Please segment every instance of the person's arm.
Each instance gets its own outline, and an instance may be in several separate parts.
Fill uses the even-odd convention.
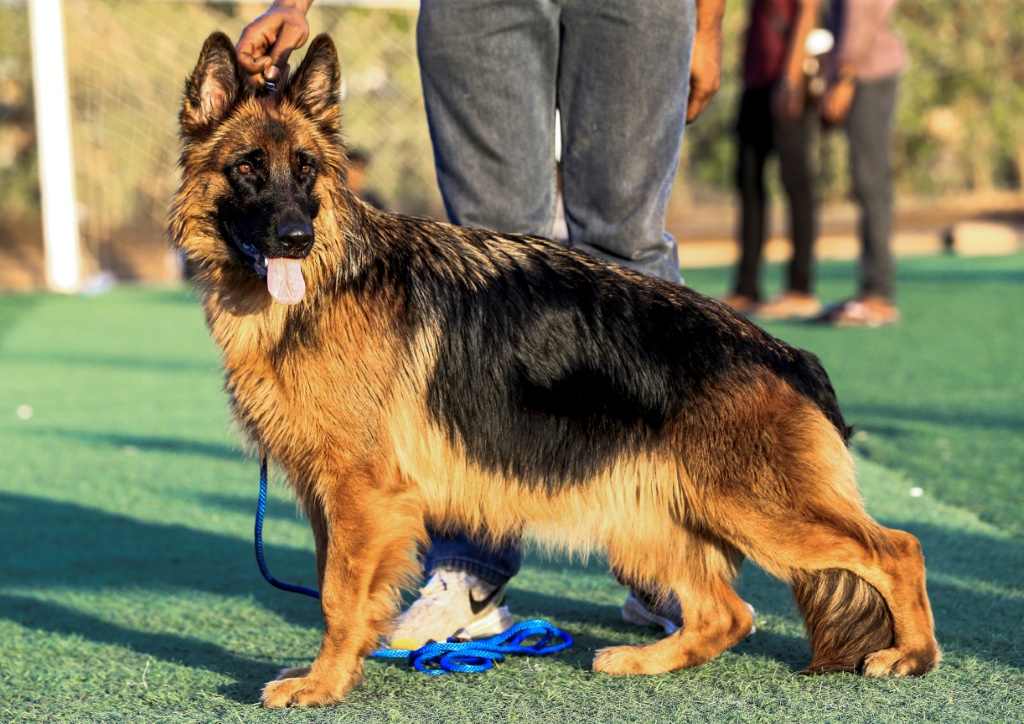
[[[804,74],[804,64],[807,56],[806,51],[807,36],[816,24],[819,0],[798,0],[792,28],[788,40],[783,74],[773,93],[773,112],[776,118],[785,120],[797,117],[803,110],[805,101]]]
[[[288,59],[292,51],[302,46],[308,38],[309,30],[306,13],[314,0],[274,0],[272,7],[245,27],[235,47],[241,67],[256,81],[285,82],[288,71]]]
[[[725,0],[696,0],[697,23],[691,62],[690,93],[686,119],[688,123],[692,123],[706,107],[719,88],[721,83],[722,49],[723,45],[722,24],[725,7]]]

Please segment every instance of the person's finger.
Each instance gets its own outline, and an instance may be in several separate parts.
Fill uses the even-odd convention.
[[[716,64],[712,64],[707,67],[698,69],[691,76],[691,83],[690,96],[687,108],[686,120],[688,124],[694,122],[706,108],[719,89],[720,83],[720,70]]]
[[[281,66],[269,64],[262,77],[267,82],[273,83],[278,87],[282,87],[287,84],[290,73],[290,67],[287,63]]]
[[[686,120],[687,124],[694,122],[706,108],[714,94],[703,92],[695,92],[691,90],[690,99],[687,108]]]
[[[304,45],[308,38],[309,30],[304,18],[300,21],[291,21],[282,25],[268,53],[273,65],[282,68],[287,65],[291,52]]]
[[[244,72],[254,78],[263,76],[267,68],[273,64],[269,56],[255,57],[250,53],[238,53],[239,64]]]

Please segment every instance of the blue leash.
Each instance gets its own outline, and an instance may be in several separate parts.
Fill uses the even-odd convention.
[[[429,643],[415,650],[379,650],[371,654],[372,658],[405,659],[418,671],[434,676],[450,673],[477,673],[491,669],[495,662],[501,662],[508,654],[547,655],[570,647],[573,643],[570,636],[543,620],[535,619],[518,623],[501,634],[488,639],[473,641],[455,641],[451,639],[444,643]],[[528,645],[523,642],[533,637],[540,637],[536,642]],[[555,643],[550,643],[556,639],[562,639]]]
[[[473,641],[458,641],[450,639],[443,643],[429,643],[415,650],[383,649],[370,653],[371,658],[392,659],[404,659],[418,671],[434,676],[450,673],[476,673],[491,669],[495,662],[501,662],[508,654],[547,655],[569,648],[573,643],[572,637],[545,621],[534,619],[516,624],[501,634],[488,639]],[[264,559],[262,533],[267,501],[268,469],[266,456],[261,454],[260,489],[255,525],[255,552],[260,572],[268,583],[279,589],[320,599],[316,590],[279,581],[271,575]],[[540,637],[537,641],[528,645],[523,642],[534,637]]]
[[[255,552],[260,572],[268,583],[277,588],[288,592],[299,593],[319,600],[319,591],[308,588],[278,581],[271,575],[264,559],[262,537],[262,529],[266,509],[268,468],[266,456],[261,454],[260,488],[255,527]]]

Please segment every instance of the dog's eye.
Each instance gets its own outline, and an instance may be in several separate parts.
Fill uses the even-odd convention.
[[[236,170],[239,174],[244,175],[248,175],[253,173],[253,168],[252,164],[246,162],[242,162],[236,166]]]
[[[312,174],[313,170],[312,165],[308,164],[303,164],[300,168],[300,176],[306,177]]]

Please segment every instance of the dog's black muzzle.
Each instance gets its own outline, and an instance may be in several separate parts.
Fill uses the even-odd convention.
[[[280,247],[280,253],[275,256],[293,258],[305,258],[311,250],[314,238],[311,221],[306,215],[295,215],[282,216],[277,225],[277,241]]]

